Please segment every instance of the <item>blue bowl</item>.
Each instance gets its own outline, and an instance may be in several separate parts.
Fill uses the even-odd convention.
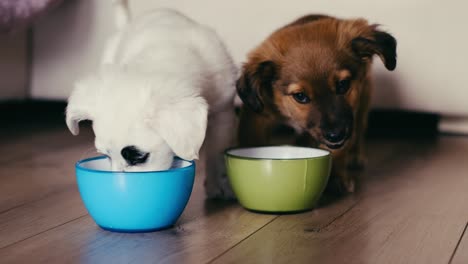
[[[181,215],[189,199],[193,188],[195,172],[195,162],[175,158],[171,169],[163,171],[137,172],[122,172],[110,171],[111,166],[110,161],[106,156],[100,156],[79,161],[75,166],[78,186],[81,197],[87,210],[98,226],[107,230],[121,232],[148,232],[162,229],[172,226]]]

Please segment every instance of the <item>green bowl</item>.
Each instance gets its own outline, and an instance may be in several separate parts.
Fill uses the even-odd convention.
[[[315,207],[328,181],[332,164],[330,152],[320,149],[290,146],[272,146],[268,147],[240,148],[228,149],[225,153],[225,158],[228,177],[236,197],[244,208],[255,211],[268,212],[295,212],[309,210]]]

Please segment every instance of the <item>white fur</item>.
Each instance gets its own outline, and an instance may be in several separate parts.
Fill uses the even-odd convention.
[[[125,26],[129,24],[130,20],[129,5],[128,0],[112,0],[114,6],[114,10],[115,18],[114,16],[115,23],[118,29],[122,29]]]
[[[93,128],[96,136],[95,143],[97,150],[111,157],[113,171],[127,171],[163,170],[169,168],[174,154],[188,160],[196,159],[206,135],[205,149],[206,157],[206,190],[209,196],[232,196],[224,174],[223,150],[234,143],[235,123],[233,100],[235,93],[236,68],[224,46],[214,31],[191,20],[176,11],[165,9],[160,9],[139,18],[122,27],[108,42],[103,58],[101,70],[89,77],[78,82],[69,99],[67,110],[67,124],[71,132],[75,135],[79,133],[78,121],[88,119],[93,121]],[[151,155],[146,163],[130,167],[121,155],[121,149],[127,146],[134,146]]]

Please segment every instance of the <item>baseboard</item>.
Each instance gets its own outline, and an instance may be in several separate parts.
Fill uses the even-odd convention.
[[[451,119],[441,118],[442,123],[439,124],[440,116],[428,113],[420,113],[390,110],[372,110],[369,115],[369,124],[367,133],[369,137],[381,136],[392,137],[424,137],[437,135],[439,131],[445,132],[462,131],[468,132],[468,119],[465,119],[465,123],[461,124],[449,123]],[[23,122],[64,122],[65,118],[66,101],[60,101],[25,100],[27,101],[0,102],[0,118],[3,124]]]
[[[394,137],[433,137],[439,134],[438,133],[439,115],[431,113],[413,112],[394,110],[372,110],[369,115],[368,129],[367,133],[369,137],[379,136]]]
[[[27,122],[31,123],[42,122],[64,122],[65,118],[65,114],[66,102],[62,101],[31,100],[22,100],[18,101],[12,101],[0,102],[0,119],[2,122],[2,124],[6,124]]]
[[[449,134],[464,135],[468,135],[468,117],[461,117],[445,116],[441,116],[438,126],[438,129],[440,133]]]

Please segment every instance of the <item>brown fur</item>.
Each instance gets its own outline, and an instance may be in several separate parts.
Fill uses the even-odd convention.
[[[367,116],[372,90],[370,75],[370,67],[373,55],[378,55],[390,71],[396,67],[396,41],[390,34],[378,30],[377,25],[369,25],[364,19],[344,20],[322,15],[310,15],[301,18],[277,30],[249,54],[247,63],[244,64],[242,75],[237,83],[238,92],[244,103],[241,113],[239,136],[240,146],[291,144],[329,149],[333,156],[333,164],[331,188],[340,191],[354,191],[355,181],[347,172],[347,167],[362,164],[363,156],[362,151],[363,137],[367,124]]]

